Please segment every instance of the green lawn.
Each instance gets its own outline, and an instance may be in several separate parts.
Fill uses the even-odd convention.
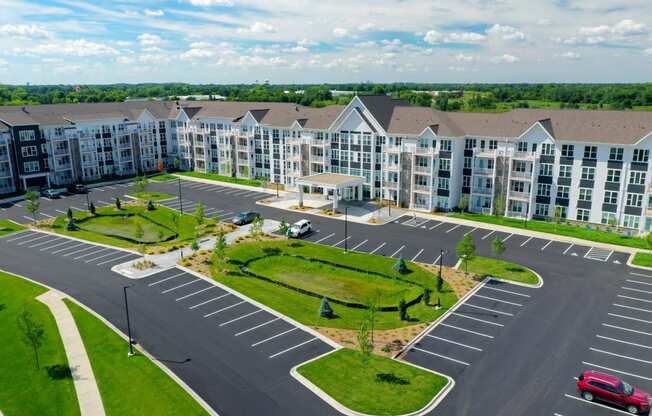
[[[635,265],[647,267],[652,267],[652,253],[636,253],[632,262]]]
[[[174,232],[138,216],[129,216],[129,217],[114,215],[109,216],[102,216],[92,217],[78,223],[78,227],[83,231],[95,233],[107,236],[122,238],[126,238],[148,244],[161,242],[174,236]],[[143,233],[141,237],[135,233],[139,225]]]
[[[158,204],[155,211],[147,211],[145,205],[126,205],[119,211],[113,206],[97,208],[96,213],[100,215],[133,214],[141,214],[155,222],[166,226],[168,230],[164,227],[152,226],[150,222],[143,220],[137,220],[125,221],[125,228],[115,228],[110,224],[113,219],[105,220],[98,220],[98,228],[82,229],[71,231],[66,230],[67,216],[57,217],[53,224],[53,231],[78,238],[99,243],[125,248],[138,248],[138,244],[108,235],[102,234],[106,229],[107,224],[112,232],[123,232],[129,235],[134,235],[135,227],[130,226],[136,221],[142,221],[148,225],[146,233],[154,229],[164,232],[163,238],[176,228],[172,219],[175,211]],[[197,231],[200,237],[210,231],[216,222],[211,219],[204,219],[204,226],[198,226],[196,218],[190,215],[179,215],[179,235],[176,239],[156,244],[156,246],[166,246],[191,243],[194,239]],[[92,216],[86,211],[78,211],[73,214],[78,221]],[[81,220],[79,226],[85,228],[88,223]],[[90,224],[97,220],[92,219]]]
[[[539,277],[530,270],[517,264],[497,259],[475,256],[468,263],[468,271],[479,275],[496,277],[501,279],[533,285],[539,283]],[[460,270],[465,270],[464,262],[460,266]]]
[[[582,226],[567,224],[559,224],[552,222],[547,222],[536,220],[528,220],[526,229],[592,241],[643,249],[649,249],[651,248],[646,239],[639,237],[632,237],[622,236],[614,232],[602,231],[594,229],[590,230]],[[454,213],[449,215],[452,217],[518,228],[526,228],[523,220],[511,218],[469,213]]]
[[[25,229],[25,227],[7,219],[0,219],[0,237],[3,236],[19,231],[20,231]]]
[[[0,272],[0,331],[2,338],[0,345],[0,356],[3,357],[0,367],[0,410],[6,415],[37,415],[42,416],[79,415],[79,409],[72,379],[57,369],[68,369],[68,363],[60,336],[56,324],[47,307],[34,298],[47,290],[44,288],[7,273]],[[36,368],[33,351],[22,342],[20,333],[17,327],[17,317],[24,310],[30,311],[34,320],[44,327],[44,338],[43,345],[39,351],[40,369]]]
[[[254,179],[233,178],[233,177],[215,174],[213,173],[206,173],[191,171],[186,172],[177,172],[176,174],[178,175],[196,178],[205,179],[222,182],[232,183],[251,186],[258,187],[262,187],[262,181]]]
[[[154,201],[160,201],[169,199],[176,198],[176,196],[165,193],[153,191],[147,192],[134,192],[130,193],[130,195],[139,199],[147,201],[149,200]]]
[[[341,404],[355,411],[371,415],[399,415],[414,412],[426,406],[447,383],[446,378],[392,359],[372,355],[366,368],[362,362],[360,352],[349,349],[341,349],[317,360],[299,367],[297,371]]]
[[[160,173],[148,177],[149,182],[150,181],[157,182],[164,182],[168,181],[175,180],[178,178],[173,175],[168,173]]]
[[[430,322],[437,318],[456,302],[457,298],[451,289],[445,284],[442,293],[437,293],[435,287],[435,276],[412,263],[406,262],[411,272],[403,276],[391,268],[396,260],[380,256],[350,252],[344,255],[342,249],[327,247],[303,241],[285,240],[239,244],[227,248],[227,257],[230,259],[226,266],[230,274],[225,274],[214,268],[213,275],[216,280],[262,303],[307,325],[351,329],[359,329],[360,322],[367,317],[367,311],[335,304],[331,305],[337,317],[333,319],[319,318],[320,299],[305,295],[263,280],[245,275],[240,272],[238,265],[250,259],[262,257],[272,250],[326,260],[336,263],[405,279],[433,290],[432,303],[439,297],[444,308],[438,310],[420,303],[409,308],[410,321],[400,321],[398,312],[378,312],[376,320],[376,329],[388,329],[402,327],[424,322]]]
[[[108,328],[98,319],[76,304],[66,300],[67,305],[74,317],[90,359],[107,415],[143,415],[147,414],[164,416],[183,415],[207,415],[205,411],[192,397],[146,357],[139,353],[132,357],[127,357],[127,342]]]

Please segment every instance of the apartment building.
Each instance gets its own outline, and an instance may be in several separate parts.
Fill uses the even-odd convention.
[[[474,212],[497,213],[518,218],[549,218],[622,227],[641,234],[652,229],[652,200],[649,153],[652,146],[652,113],[563,110],[539,110],[519,109],[504,113],[445,113],[383,96],[355,96],[349,105],[309,108],[289,103],[227,102],[222,101],[162,102],[141,102],[0,108],[0,123],[4,123],[13,162],[9,169],[2,170],[2,142],[0,138],[0,192],[7,176],[18,190],[44,180],[56,184],[153,171],[178,161],[180,168],[244,178],[264,178],[296,191],[298,178],[328,172],[364,178],[364,186],[347,189],[338,197],[346,199],[383,199],[404,207],[426,211],[453,209],[462,205]],[[327,193],[333,191],[303,188],[304,192]],[[41,145],[23,152],[22,147],[36,145]]]

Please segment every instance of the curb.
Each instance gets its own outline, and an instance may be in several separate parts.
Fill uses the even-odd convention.
[[[337,351],[342,348],[334,350],[313,358],[302,363],[295,365],[290,371],[291,376],[329,405],[341,413],[348,416],[374,416],[368,414],[355,411],[345,406],[340,403],[298,372],[298,368],[304,365],[322,358]],[[407,365],[441,376],[447,379],[447,383],[431,400],[427,405],[416,411],[397,416],[418,416],[425,415],[432,411],[446,396],[454,386],[455,382],[450,376],[401,360],[395,360]]]
[[[173,173],[172,175],[183,180],[187,180],[193,182],[197,182],[228,187],[245,190],[254,191],[276,195],[276,191],[268,188],[258,187],[248,185],[244,185],[228,182],[224,182],[216,180],[211,179],[197,178]],[[279,189],[279,194],[287,194],[287,191],[280,191]]]
[[[632,268],[648,271],[652,271],[652,267],[642,266],[633,264],[633,262],[634,258],[637,253],[631,253],[627,260],[626,265]]]
[[[165,373],[183,389],[211,416],[219,416],[219,414],[206,402],[189,386],[173,372],[138,344],[136,347],[140,352]],[[6,273],[28,281],[34,284],[48,289],[61,294],[94,316],[125,341],[128,342],[129,338],[110,322],[96,312],[73,297],[61,291],[22,275],[10,272],[0,269],[2,271]]]
[[[54,232],[42,230],[43,229],[35,228],[31,226],[27,228],[32,231],[47,234],[58,237],[65,238],[76,241],[80,242],[116,250],[141,256],[141,254],[134,250],[127,249],[115,246],[90,241]]]
[[[336,215],[329,215],[323,214],[319,212],[303,211],[282,207],[278,207],[268,204],[261,202],[261,200],[257,200],[255,204],[278,210],[315,216],[343,221],[344,221],[344,216],[343,214],[335,216]],[[380,226],[389,224],[401,218],[407,214],[403,214],[397,217],[386,220],[382,222],[376,223],[371,223],[367,221],[360,221],[351,219],[351,215],[348,216],[348,222],[366,225],[371,226]]]

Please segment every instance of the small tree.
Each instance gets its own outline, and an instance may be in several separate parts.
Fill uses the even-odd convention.
[[[365,368],[368,365],[369,359],[373,351],[374,346],[369,337],[369,332],[367,322],[363,320],[358,331],[357,337],[358,345],[360,351],[362,356],[362,363]]]
[[[115,206],[117,210],[121,210],[122,209],[121,206],[121,202],[119,197],[116,197],[115,200]]]
[[[70,218],[72,219],[68,219],[66,227],[67,232],[68,231],[75,231],[77,228],[75,224],[74,219]]]
[[[371,341],[374,342],[376,316],[379,309],[382,297],[382,293],[377,288],[372,291],[372,293],[365,299],[365,303],[367,307],[368,315],[368,319],[370,326]]]
[[[138,194],[140,194],[146,192],[148,184],[148,180],[146,176],[142,176],[135,179],[133,186],[134,192]]]
[[[407,314],[407,309],[408,309],[406,301],[403,299],[401,299],[398,305],[398,307],[399,317],[401,321],[408,321],[409,319],[408,312]]]
[[[494,214],[496,216],[501,216],[504,214],[505,208],[505,203],[501,196],[499,194],[494,200],[494,206],[493,204]]]
[[[22,339],[25,344],[33,350],[36,366],[38,370],[40,368],[39,357],[39,350],[43,343],[44,334],[44,330],[43,326],[35,321],[34,320],[31,314],[28,310],[24,310],[17,318],[17,326],[22,335]]]
[[[396,271],[401,274],[404,274],[408,272],[408,269],[404,259],[401,256],[394,265],[393,268]]]
[[[36,222],[36,214],[39,212],[40,208],[39,194],[36,192],[31,190],[25,193],[25,198],[28,202],[26,206],[26,210],[32,215],[34,221]]]
[[[202,225],[204,223],[205,217],[205,212],[204,205],[202,201],[199,201],[197,204],[196,209],[194,214],[196,221],[198,225]]]
[[[199,244],[196,238],[192,241],[191,248],[193,251],[198,251],[199,249]]]
[[[562,214],[562,207],[560,206],[556,206],[554,212],[554,221],[559,224],[560,222],[561,224]]]
[[[263,225],[264,221],[262,217],[259,216],[255,218],[251,224],[250,233],[252,237],[256,237],[261,235],[263,232]]]
[[[323,297],[320,304],[319,312],[319,316],[323,318],[332,319],[334,315],[331,307],[326,297]]]
[[[227,245],[224,231],[220,230],[217,236],[214,249],[212,255],[212,262],[217,266],[221,267],[223,262],[225,258]]]
[[[438,293],[441,293],[443,288],[443,284],[444,282],[440,272],[438,271],[436,276],[435,279],[435,283],[436,289]]]
[[[497,237],[492,241],[492,250],[493,254],[497,257],[501,255],[505,252],[506,248],[505,244],[503,240]]]
[[[96,208],[93,202],[90,202],[89,207],[89,211],[93,217],[96,213]]]
[[[74,217],[72,209],[69,207],[67,211],[66,215],[69,221],[73,220]]]
[[[456,247],[456,252],[457,256],[461,258],[464,263],[465,267],[465,272],[468,272],[468,261],[472,259],[475,255],[476,247],[470,234],[466,234],[463,239],[459,241]]]
[[[181,160],[179,158],[175,158],[174,163],[174,168],[175,170],[179,170],[181,165]]]
[[[288,224],[285,220],[286,219],[282,218],[279,225],[278,232],[283,235],[286,235],[289,229],[289,225]]]
[[[464,212],[468,209],[469,201],[469,196],[465,194],[464,196],[463,194],[459,202],[458,207],[462,212]]]
[[[430,302],[432,291],[430,288],[424,288],[422,300],[423,300],[424,305],[428,306],[430,303]]]
[[[148,211],[152,211],[155,210],[155,206],[152,200],[148,200],[147,205],[147,209]]]

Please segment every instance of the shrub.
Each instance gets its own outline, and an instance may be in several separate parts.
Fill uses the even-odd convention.
[[[394,270],[401,274],[404,274],[408,272],[408,269],[404,259],[400,257],[393,267]]]
[[[199,250],[199,245],[197,240],[196,239],[192,241],[191,248],[194,252],[195,251]]]
[[[90,202],[89,209],[90,213],[93,215],[97,214],[96,213],[96,208],[93,202]]]
[[[320,306],[319,312],[319,316],[325,318],[329,319],[333,318],[333,311],[326,297],[323,297]]]
[[[69,207],[67,211],[66,215],[69,221],[73,219],[73,212],[71,208]]]
[[[121,202],[119,197],[116,197],[115,200],[115,206],[117,210],[121,210],[122,209],[121,206]]]
[[[429,288],[424,288],[423,296],[422,300],[425,305],[429,305],[432,292],[433,291]]]
[[[74,219],[69,219],[66,226],[66,230],[69,231],[75,231],[77,228],[74,222]]]
[[[398,306],[399,316],[401,321],[408,321],[409,319],[408,313],[407,312],[407,308],[408,310],[407,304],[404,299],[401,299]]]
[[[155,210],[155,206],[152,200],[148,200],[147,205],[147,209],[148,211],[152,211]]]

